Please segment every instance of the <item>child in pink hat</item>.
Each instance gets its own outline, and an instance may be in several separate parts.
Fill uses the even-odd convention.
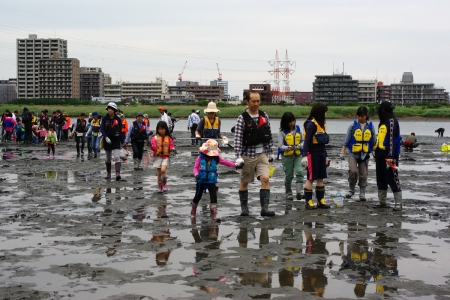
[[[191,217],[196,219],[196,210],[205,188],[207,188],[210,194],[210,205],[211,219],[218,221],[221,219],[217,217],[217,190],[216,186],[217,180],[217,166],[220,164],[230,167],[236,167],[235,163],[220,157],[220,151],[217,140],[209,139],[199,148],[200,152],[194,165],[193,171],[196,181],[196,193],[191,203]]]

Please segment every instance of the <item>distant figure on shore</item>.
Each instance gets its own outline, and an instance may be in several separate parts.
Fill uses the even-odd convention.
[[[434,131],[438,133],[438,137],[443,137],[443,136],[445,129],[443,128],[439,128],[436,130]]]
[[[404,146],[406,151],[412,151],[412,149],[417,147],[419,144],[417,143],[417,139],[414,132],[412,132],[406,139],[404,142],[402,139],[401,143],[403,147]]]

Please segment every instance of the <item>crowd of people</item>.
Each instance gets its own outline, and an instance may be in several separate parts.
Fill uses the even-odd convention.
[[[25,107],[21,116],[6,110],[2,117],[2,142],[14,139],[25,143],[42,142],[48,146],[47,157],[55,153],[55,147],[59,141],[74,137],[78,156],[84,155],[85,145],[90,156],[98,157],[102,148],[105,152],[106,179],[111,180],[114,173],[117,181],[122,181],[120,149],[131,147],[135,171],[143,170],[141,166],[145,143],[149,142],[157,177],[158,193],[168,193],[168,169],[170,158],[176,152],[172,135],[176,121],[164,107],[159,107],[160,117],[153,133],[150,129],[149,116],[138,111],[130,125],[115,103],[110,102],[106,107],[107,113],[103,116],[100,112],[82,113],[73,123],[67,114],[57,110],[50,115],[46,109],[37,117]],[[259,93],[251,92],[244,95],[246,110],[239,115],[234,126],[234,162],[221,158],[219,145],[228,145],[228,140],[221,132],[221,121],[218,115],[220,111],[214,102],[210,102],[204,112],[206,116],[200,117],[200,110],[192,110],[187,121],[187,128],[191,135],[191,145],[201,146],[193,168],[196,186],[195,195],[191,202],[191,217],[195,219],[197,206],[205,190],[209,190],[211,219],[220,220],[217,216],[217,169],[220,164],[240,170],[239,195],[242,216],[249,216],[249,183],[259,180],[260,216],[271,217],[276,213],[269,209],[270,197],[270,168],[275,157],[271,126],[268,114],[260,109],[261,99]],[[348,191],[344,196],[349,199],[357,192],[355,185],[359,186],[359,201],[366,201],[368,166],[372,157],[375,162],[378,197],[377,208],[387,208],[386,198],[388,187],[394,192],[395,210],[402,210],[402,192],[398,175],[400,146],[413,149],[418,145],[414,132],[402,142],[399,124],[393,112],[394,108],[390,102],[382,102],[378,109],[379,124],[377,128],[369,119],[368,109],[362,105],[356,111],[356,119],[349,125],[339,158],[348,160]],[[327,168],[330,164],[326,147],[329,142],[326,123],[327,105],[316,102],[301,128],[292,112],[285,112],[282,116],[278,132],[278,156],[283,167],[286,200],[294,200],[292,182],[295,178],[295,196],[297,200],[305,199],[305,209],[330,209],[325,199],[325,186],[324,181],[327,177]],[[315,182],[315,201],[313,201],[313,188]]]

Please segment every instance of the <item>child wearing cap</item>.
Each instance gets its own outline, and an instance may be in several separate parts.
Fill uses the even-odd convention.
[[[134,170],[140,170],[144,169],[140,166],[143,156],[145,142],[148,138],[149,134],[149,131],[147,126],[143,119],[143,114],[140,112],[136,112],[136,120],[132,122],[127,130],[125,142],[126,147],[131,140],[131,144],[133,152]]]
[[[235,163],[220,157],[220,151],[217,140],[209,139],[199,148],[200,152],[201,152],[197,158],[194,165],[193,171],[196,181],[196,193],[191,203],[191,218],[196,218],[196,210],[203,193],[204,189],[208,188],[210,195],[210,207],[211,219],[218,221],[221,219],[217,217],[217,190],[216,186],[217,180],[217,166],[220,164],[230,167],[236,168]]]
[[[168,192],[166,171],[169,163],[169,158],[171,154],[175,149],[175,148],[167,123],[163,121],[158,121],[156,128],[156,134],[151,139],[151,148],[154,159],[153,165],[157,170],[158,189],[158,193],[166,193]]]

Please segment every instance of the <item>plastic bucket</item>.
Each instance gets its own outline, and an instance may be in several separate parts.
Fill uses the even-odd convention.
[[[335,207],[343,207],[344,203],[343,202],[343,198],[341,193],[339,192],[337,192],[333,197],[333,202],[334,200]]]
[[[441,147],[441,151],[446,152],[450,151],[450,145],[444,143]]]
[[[272,164],[270,164],[269,171],[269,177],[272,178],[274,173],[275,168],[274,168]]]

